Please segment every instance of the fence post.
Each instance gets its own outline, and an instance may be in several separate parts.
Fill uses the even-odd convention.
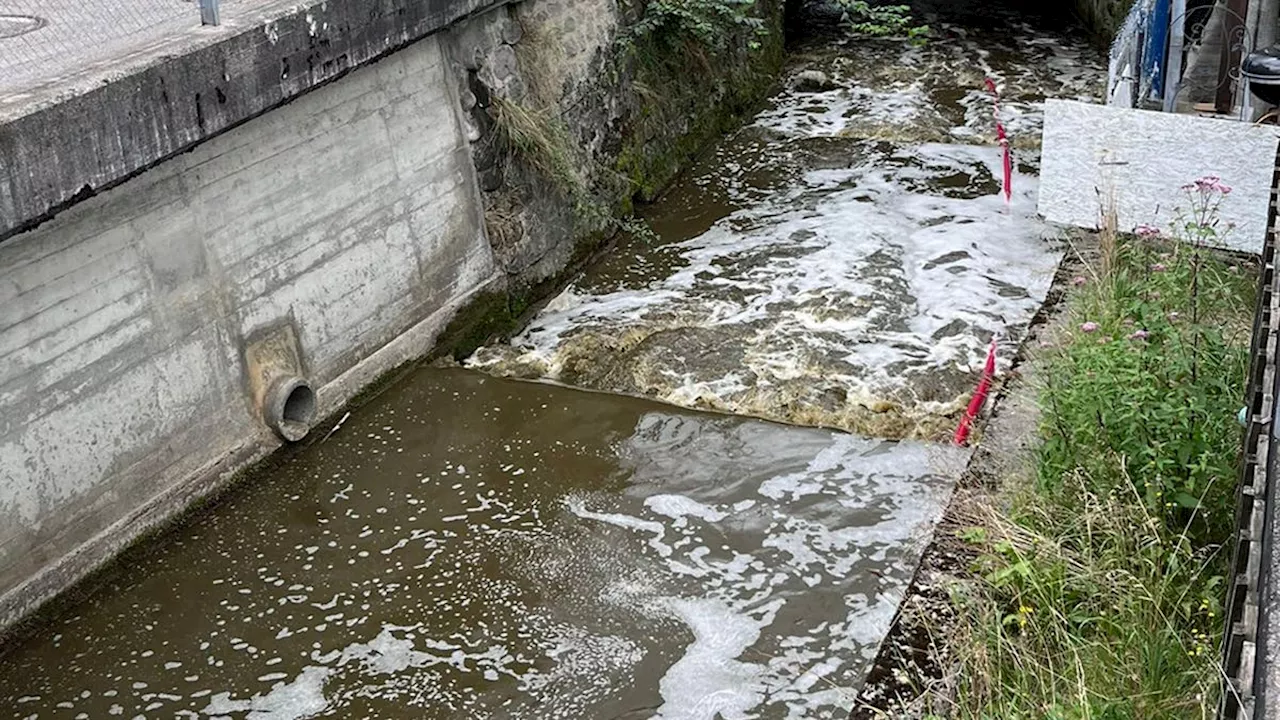
[[[207,25],[216,26],[220,24],[219,11],[219,0],[196,0],[200,7],[201,19],[202,25]]]

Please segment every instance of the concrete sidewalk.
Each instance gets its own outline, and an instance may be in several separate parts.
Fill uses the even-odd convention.
[[[0,0],[0,97],[29,94],[40,88],[75,79],[83,75],[107,72],[121,60],[144,52],[158,44],[184,34],[190,36],[213,28],[202,28],[198,3],[191,0]],[[269,0],[221,0],[223,18],[234,18],[252,9],[269,4]]]

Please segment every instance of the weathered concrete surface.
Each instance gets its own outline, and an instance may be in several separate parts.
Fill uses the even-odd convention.
[[[1203,176],[1216,175],[1233,188],[1218,207],[1219,235],[1211,243],[1234,250],[1259,253],[1266,235],[1279,132],[1272,126],[1251,126],[1229,121],[1148,111],[1124,109],[1063,100],[1047,101],[1038,210],[1050,221],[1096,230],[1105,211],[1114,203],[1120,230],[1129,231],[1144,223],[1166,230],[1181,212],[1191,212],[1190,199],[1181,187]],[[1178,153],[1167,152],[1176,143]]]
[[[223,25],[204,28],[180,18],[150,26],[109,57],[83,56],[88,65],[75,63],[75,51],[48,75],[0,88],[0,242],[69,205],[394,50],[501,0],[325,0],[299,3],[295,0],[247,0],[224,4]],[[5,9],[40,11],[35,0],[1,0]],[[0,54],[14,43],[36,41],[46,29],[0,42]],[[187,13],[192,7],[174,0],[173,5]]]
[[[254,411],[242,358],[247,345],[282,327],[291,326],[303,367],[320,394],[321,412],[333,409],[380,373],[425,351],[454,308],[493,276],[492,256],[484,236],[467,142],[461,131],[456,83],[435,38],[429,38],[232,130],[0,244],[0,596],[0,627],[107,557],[146,526],[182,507],[186,499],[277,444]],[[72,155],[89,149],[66,145]],[[143,88],[138,103],[155,91]]]

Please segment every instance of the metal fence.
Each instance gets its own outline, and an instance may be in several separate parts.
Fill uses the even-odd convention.
[[[111,63],[175,34],[200,28],[203,20],[216,23],[217,0],[0,0],[0,93],[15,92],[55,79],[70,77],[94,68],[109,68]]]
[[[1273,640],[1276,634],[1266,628],[1276,626],[1280,589],[1276,587],[1278,557],[1275,551],[1280,449],[1280,405],[1280,278],[1280,254],[1277,247],[1280,218],[1275,197],[1280,194],[1280,157],[1277,156],[1265,244],[1260,259],[1260,276],[1254,319],[1245,413],[1246,428],[1241,456],[1241,473],[1236,496],[1236,529],[1226,549],[1232,556],[1221,655],[1223,687],[1217,720],[1263,720],[1274,716],[1280,702],[1275,687],[1268,687],[1269,669],[1266,664],[1276,653]]]

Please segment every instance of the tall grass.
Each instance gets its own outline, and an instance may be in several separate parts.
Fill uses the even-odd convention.
[[[980,550],[974,580],[953,590],[961,624],[953,646],[959,664],[947,716],[974,719],[1101,720],[1212,717],[1219,687],[1218,657],[1228,557],[1224,545],[1233,529],[1233,504],[1241,431],[1235,418],[1245,395],[1253,277],[1238,261],[1206,249],[1218,236],[1217,205],[1230,189],[1210,177],[1187,186],[1188,209],[1166,234],[1147,227],[1131,238],[1104,233],[1100,256],[1074,283],[1067,319],[1040,361],[1041,440],[1034,477],[1005,489],[992,503],[973,509],[973,526],[961,535]]]

